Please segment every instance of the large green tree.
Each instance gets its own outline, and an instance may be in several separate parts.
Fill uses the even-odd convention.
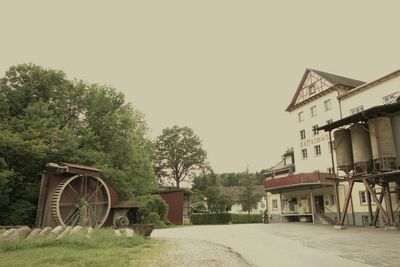
[[[184,127],[172,126],[174,127],[164,129],[161,135],[157,138],[155,148],[155,168],[157,176],[161,179],[165,178],[173,180],[177,188],[179,188],[181,182],[183,181],[192,179],[197,172],[207,167],[206,160],[206,151],[202,148],[202,144],[200,138],[194,134],[193,130],[188,127]]]
[[[220,188],[217,186],[209,186],[207,189],[206,193],[207,203],[208,210],[212,213],[225,213],[231,210],[231,206],[233,205],[233,200],[231,196],[227,194],[221,192]]]
[[[241,184],[240,190],[238,196],[238,201],[241,205],[243,211],[247,211],[250,214],[252,210],[257,208],[258,203],[260,200],[262,196],[260,194],[256,192],[255,188],[256,178],[248,173],[247,171],[246,174],[240,181],[240,186]]]
[[[124,198],[149,191],[154,185],[154,174],[151,158],[153,151],[152,145],[147,136],[147,128],[142,114],[134,109],[129,103],[125,103],[124,95],[113,88],[95,84],[89,84],[82,81],[67,79],[65,73],[31,64],[23,64],[11,67],[0,80],[0,224],[33,224],[37,201],[40,174],[47,162],[70,162],[98,167],[104,171],[105,177],[117,187]]]

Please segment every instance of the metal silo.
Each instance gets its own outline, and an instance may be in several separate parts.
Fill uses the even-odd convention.
[[[369,129],[364,126],[359,124],[355,124],[351,126],[350,130],[352,147],[354,163],[354,169],[355,173],[366,173],[371,171],[372,165],[372,152]]]
[[[339,129],[334,132],[334,136],[336,151],[336,156],[338,169],[344,171],[348,176],[349,172],[353,169],[353,159],[352,148],[350,130],[346,129]]]
[[[400,166],[400,112],[394,114],[392,118],[391,117],[392,125],[393,137],[394,139],[396,151],[397,159],[398,166]]]
[[[397,169],[397,158],[392,129],[391,118],[386,116],[382,116],[369,120],[369,126],[371,143],[373,160],[374,164],[374,168],[378,170],[390,170]]]

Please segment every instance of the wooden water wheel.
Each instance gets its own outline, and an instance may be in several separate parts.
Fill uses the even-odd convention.
[[[69,226],[81,225],[82,226],[101,227],[104,223],[110,211],[111,203],[110,193],[106,185],[103,180],[97,177],[82,175],[76,175],[65,179],[59,184],[52,195],[51,204],[51,211],[53,219],[58,225]]]

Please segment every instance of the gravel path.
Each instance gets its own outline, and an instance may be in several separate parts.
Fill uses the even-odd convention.
[[[169,250],[169,256],[165,260],[171,264],[166,266],[272,266],[292,266],[300,267],[304,266],[333,267],[339,266],[343,267],[376,266],[400,266],[400,232],[386,232],[381,229],[351,228],[342,231],[334,230],[332,226],[304,224],[275,224],[265,225],[261,224],[193,226],[156,230],[152,233],[152,237],[165,239],[174,244],[175,251]]]
[[[167,242],[168,250],[162,255],[151,263],[150,266],[159,267],[159,266],[166,267],[184,266],[197,267],[209,266],[210,267],[247,267],[251,266],[238,254],[232,251],[230,248],[210,242],[199,240],[167,238],[159,238]]]

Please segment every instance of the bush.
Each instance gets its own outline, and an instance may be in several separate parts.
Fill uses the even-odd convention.
[[[251,223],[261,223],[262,221],[262,215],[260,214],[231,214],[231,222],[232,224]]]
[[[139,204],[139,208],[136,214],[136,218],[135,223],[150,223],[154,224],[158,228],[166,225],[164,224],[167,223],[168,210],[168,206],[165,202],[160,196],[156,195],[144,195],[146,196],[141,196],[137,198]]]
[[[207,211],[207,207],[205,203],[203,202],[196,202],[192,204],[193,210],[194,208],[194,213],[206,213]]]
[[[262,221],[262,215],[258,214],[233,214],[227,213],[219,214],[199,213],[195,213],[197,214],[192,214],[191,217],[192,224],[196,225],[207,224],[227,224],[231,223],[233,224],[256,223],[261,223]]]
[[[191,215],[191,219],[192,223],[196,225],[205,224],[229,224],[231,220],[231,214],[227,213],[221,214],[216,214],[200,213],[196,213],[198,214],[193,214]]]
[[[146,224],[152,224],[156,227],[154,228],[165,228],[166,226],[164,222],[162,221],[161,220],[159,214],[158,214],[154,212],[150,212],[147,217],[143,218],[143,221],[142,219],[141,223]]]

